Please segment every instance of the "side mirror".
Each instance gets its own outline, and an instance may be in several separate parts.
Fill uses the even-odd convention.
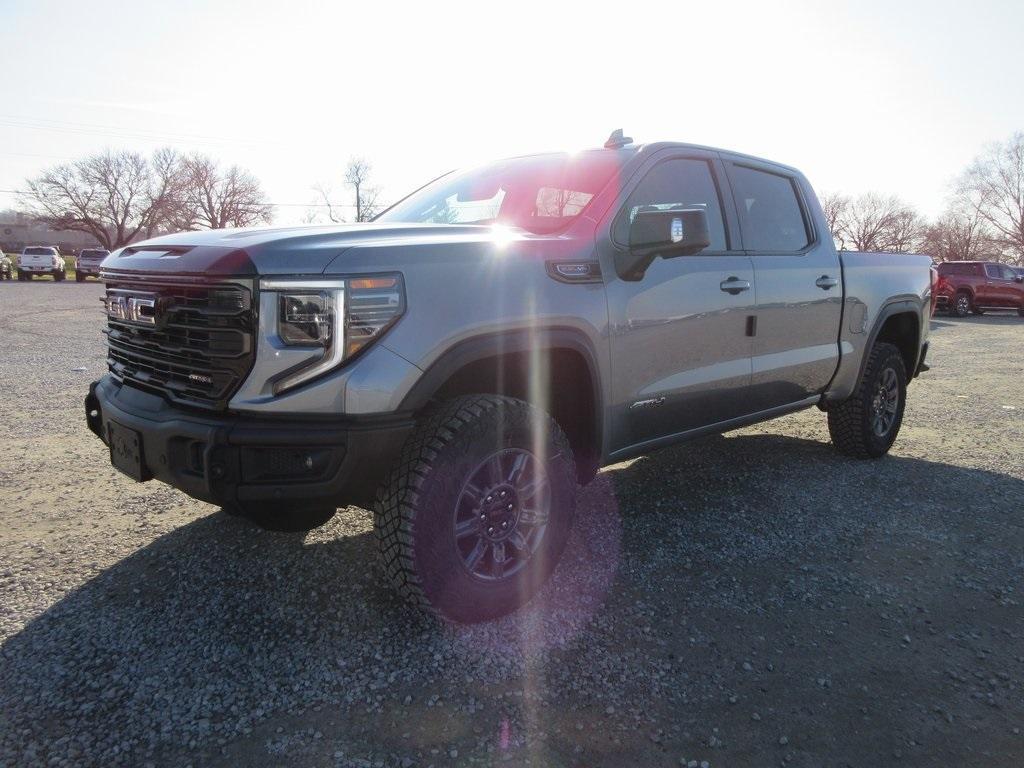
[[[617,272],[622,279],[634,281],[641,279],[655,257],[670,258],[695,254],[710,246],[708,218],[706,210],[702,208],[670,210],[641,210],[636,213],[630,225],[628,252],[618,254],[616,261]]]
[[[1013,279],[1018,283],[1024,283],[1024,275],[1018,275]]]

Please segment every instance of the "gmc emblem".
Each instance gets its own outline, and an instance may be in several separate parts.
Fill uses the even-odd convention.
[[[113,294],[106,297],[106,307],[108,316],[114,319],[135,323],[149,325],[156,325],[157,303],[157,297],[152,294],[131,295]]]

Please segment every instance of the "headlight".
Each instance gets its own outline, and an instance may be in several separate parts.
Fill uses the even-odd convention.
[[[273,384],[273,392],[277,394],[306,382],[335,368],[356,354],[381,335],[398,319],[404,309],[404,293],[400,274],[341,279],[305,280],[271,279],[260,282],[262,291],[277,292],[275,324],[268,326],[275,328],[278,343],[286,348],[322,349],[321,354],[290,369]]]

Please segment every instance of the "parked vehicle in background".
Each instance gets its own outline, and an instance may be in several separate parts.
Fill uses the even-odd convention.
[[[970,261],[951,261],[938,264],[939,283],[936,287],[936,303],[938,309],[948,311],[962,318],[970,313],[981,315],[988,309],[1015,310],[1024,318],[1024,276],[1013,267],[996,262]]]
[[[28,246],[22,251],[18,261],[18,280],[30,280],[36,275],[51,275],[55,281],[63,281],[66,276],[66,265],[57,248],[46,246]]]
[[[155,478],[270,527],[300,529],[321,524],[350,502],[372,508],[384,570],[403,596],[451,620],[472,621],[501,616],[527,601],[555,568],[573,524],[577,483],[591,482],[600,468],[700,435],[722,432],[814,406],[825,412],[833,444],[846,455],[866,459],[884,456],[900,431],[908,383],[926,367],[932,283],[928,256],[837,251],[811,185],[798,170],[753,157],[681,143],[633,144],[616,131],[603,149],[513,158],[439,178],[369,223],[332,227],[185,232],[127,246],[104,260],[109,373],[91,386],[85,405],[87,425],[107,444],[112,465],[139,482]]]
[[[13,265],[10,259],[0,250],[0,280],[11,280],[13,277]]]
[[[76,282],[82,282],[89,276],[99,278],[99,267],[104,258],[109,255],[109,251],[102,249],[82,249],[79,253],[76,259]]]

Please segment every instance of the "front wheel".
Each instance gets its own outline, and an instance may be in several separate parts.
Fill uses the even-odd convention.
[[[557,423],[547,414],[520,400],[495,395],[468,395],[447,401],[423,419],[404,447],[397,465],[379,491],[374,509],[376,531],[384,569],[401,594],[414,603],[449,620],[465,623],[489,620],[510,613],[529,601],[553,571],[567,542],[575,510],[576,475],[571,446]]]
[[[858,458],[877,458],[886,454],[895,440],[901,426],[905,403],[907,380],[905,364],[898,348],[889,343],[877,343],[870,351],[866,368],[857,389],[849,399],[828,408],[828,426],[831,439],[840,452]]]

